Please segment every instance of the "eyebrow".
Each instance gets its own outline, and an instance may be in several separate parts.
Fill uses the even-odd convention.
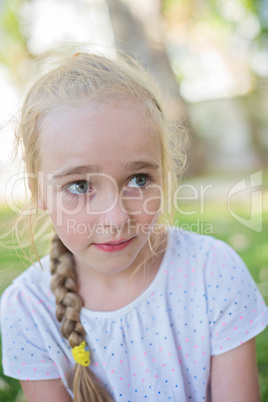
[[[149,169],[153,169],[155,170],[160,168],[159,164],[155,163],[157,162],[149,161],[136,161],[132,162],[128,162],[126,165],[126,168],[130,170],[134,170]]]
[[[94,165],[86,165],[84,166],[79,166],[72,168],[64,170],[58,172],[53,175],[53,179],[58,179],[74,175],[80,175],[87,174],[91,172],[97,172],[97,167]]]
[[[57,179],[64,178],[69,176],[78,175],[84,175],[90,173],[94,173],[98,171],[98,169],[96,165],[86,165],[84,166],[79,166],[72,168],[64,170],[58,172],[53,175],[53,179]],[[151,169],[155,170],[159,169],[160,165],[152,161],[135,161],[133,162],[128,162],[126,165],[126,169],[129,170],[134,170]]]

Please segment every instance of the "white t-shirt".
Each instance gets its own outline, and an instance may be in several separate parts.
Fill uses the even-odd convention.
[[[106,312],[91,311],[85,308],[81,309],[81,321],[87,333],[86,340],[91,349],[91,368],[97,377],[111,392],[115,401],[134,402],[146,400],[151,401],[200,401],[207,400],[209,392],[210,362],[211,355],[218,355],[237,347],[252,338],[264,329],[268,321],[267,309],[261,296],[245,265],[234,251],[224,243],[211,237],[184,232],[171,227],[167,249],[158,272],[151,284],[137,299],[119,310]],[[55,316],[55,300],[50,288],[49,256],[42,259],[43,271],[37,263],[29,268],[15,280],[3,294],[1,302],[1,318],[3,349],[3,365],[5,375],[24,380],[36,380],[61,378],[68,389],[67,380],[75,364],[68,341],[61,336],[58,322]]]

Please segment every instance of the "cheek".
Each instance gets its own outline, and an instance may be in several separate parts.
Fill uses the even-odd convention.
[[[89,239],[91,236],[97,223],[96,216],[90,215],[87,211],[85,207],[81,208],[76,207],[70,208],[71,205],[69,203],[68,208],[64,207],[54,209],[53,213],[50,214],[54,227],[59,236],[65,244],[68,243],[78,243],[83,241],[84,238]]]

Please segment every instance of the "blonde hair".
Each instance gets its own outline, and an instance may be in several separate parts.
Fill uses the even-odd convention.
[[[125,57],[114,59],[108,57],[82,52],[62,60],[36,82],[29,91],[22,108],[21,120],[17,133],[18,140],[22,142],[24,150],[24,158],[28,171],[34,174],[30,182],[32,197],[30,203],[34,207],[38,197],[38,188],[37,175],[39,163],[40,142],[39,141],[43,123],[48,115],[56,108],[64,104],[75,105],[92,100],[106,103],[119,98],[131,100],[147,113],[154,124],[161,142],[162,178],[164,198],[163,203],[163,212],[159,218],[159,222],[169,217],[170,213],[165,206],[167,202],[168,186],[174,190],[177,184],[177,178],[182,172],[185,165],[185,160],[183,134],[168,121],[158,89],[151,76],[137,63],[133,60]],[[80,321],[80,312],[82,305],[82,301],[77,291],[77,285],[74,259],[71,252],[64,246],[56,234],[51,242],[51,288],[55,296],[57,305],[56,314],[58,320],[61,324],[61,333],[69,342],[71,347],[78,346],[85,338],[85,331]],[[112,400],[107,392],[96,379],[89,368],[76,364],[73,383],[73,389],[76,401],[80,402],[89,401],[108,401]],[[150,243],[151,250],[155,253],[160,236],[156,236]],[[170,179],[167,184],[168,174]]]

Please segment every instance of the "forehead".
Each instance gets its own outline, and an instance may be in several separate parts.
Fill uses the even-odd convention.
[[[159,160],[161,153],[159,134],[151,116],[132,102],[121,102],[104,104],[94,103],[83,104],[77,107],[61,106],[48,115],[44,122],[40,135],[40,162],[44,169],[50,167],[50,171],[64,167],[74,167],[80,164],[92,163],[99,166],[103,170],[111,169],[114,164],[126,163],[131,160],[144,159],[150,159]]]

